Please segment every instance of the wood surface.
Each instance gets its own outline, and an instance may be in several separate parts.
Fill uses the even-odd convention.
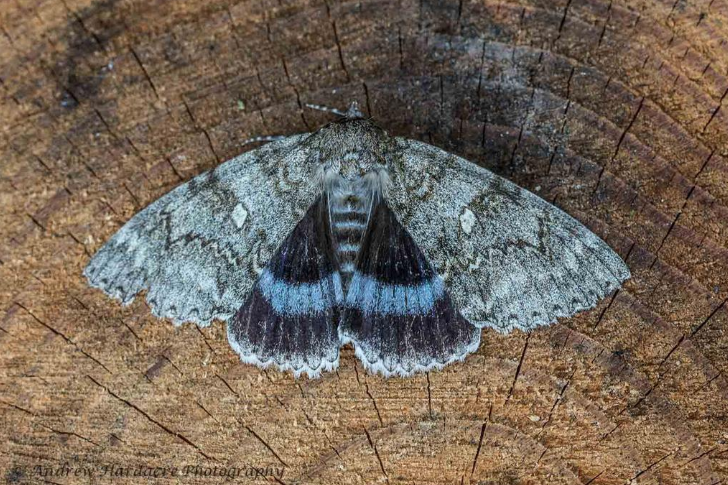
[[[463,0],[457,1],[183,0],[1,0],[0,19],[0,475],[6,483],[273,483],[686,484],[715,484],[728,482],[728,21],[727,0]],[[180,183],[253,146],[245,138],[310,131],[333,117],[304,107],[309,102],[344,109],[354,99],[390,133],[424,140],[470,159],[526,187],[580,219],[618,251],[634,274],[624,288],[593,310],[529,334],[484,331],[480,350],[462,363],[409,379],[387,379],[367,374],[346,347],[338,371],[313,381],[241,364],[228,345],[222,322],[202,330],[154,319],[141,298],[126,308],[87,286],[81,273],[91,254],[136,212]]]

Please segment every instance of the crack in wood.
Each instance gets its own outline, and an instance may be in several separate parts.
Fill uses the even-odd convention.
[[[674,452],[669,452],[661,458],[651,464],[646,468],[640,471],[630,479],[628,479],[625,485],[629,485],[635,483],[638,478],[651,470],[660,463],[666,459],[670,456],[674,454]]]
[[[711,319],[719,310],[725,306],[728,301],[728,298],[722,301],[705,319],[705,320],[698,325],[690,334],[689,338],[693,338]]]
[[[665,235],[662,239],[656,251],[655,252],[655,256],[649,268],[651,270],[658,259],[660,250],[661,250],[670,234],[677,223],[694,191],[697,185],[693,185],[688,192],[687,195],[683,201],[681,207],[674,218]]]
[[[526,335],[526,339],[514,377],[514,378],[505,401],[504,406],[508,404],[513,394],[517,380],[520,375],[521,370],[525,357],[531,335],[530,330]]]
[[[94,32],[87,28],[83,20],[75,10],[71,9],[65,0],[59,0],[69,14],[72,16],[86,34],[89,37],[94,40],[98,47],[101,51],[106,51],[104,44],[98,36]]]
[[[209,147],[211,151],[215,157],[218,164],[222,163],[222,160],[215,150],[211,137],[206,129],[198,124],[187,102],[183,98],[182,101],[183,105],[187,113],[195,128],[202,133],[205,137],[207,141]]]
[[[659,370],[671,356],[680,345],[685,341],[686,337],[683,333],[680,337],[676,344],[673,346],[667,354],[661,361],[658,366]]]
[[[701,459],[702,458],[709,455],[718,448],[714,447],[696,456],[685,462],[682,466],[683,467],[684,467],[691,463]]]
[[[61,430],[56,429],[41,422],[36,422],[39,426],[52,432],[56,434],[67,436],[72,436],[92,444],[98,447],[100,445],[92,440],[77,433]],[[26,414],[30,416],[35,420],[39,419],[39,416],[35,413],[31,411],[9,402],[0,399],[0,403],[6,406],[14,409]]]
[[[381,471],[384,476],[386,483],[389,483],[389,477],[386,471],[378,450],[369,432],[365,427],[364,429],[368,442],[370,446],[373,450]]]
[[[240,398],[240,396],[232,387],[223,377],[216,373],[215,372],[215,377],[217,377],[224,385],[236,398]]]
[[[213,355],[216,353],[215,351],[210,344],[207,338],[204,334],[200,327],[196,325],[194,325],[194,327],[199,335],[200,335],[203,341]]]
[[[616,424],[613,428],[602,436],[598,441],[598,443],[600,443],[605,440],[610,436],[618,429],[621,427],[622,423],[621,422]]]
[[[199,401],[195,401],[195,404],[201,409],[212,419],[220,426],[222,426],[222,425],[219,420],[212,415]]]
[[[604,174],[613,163],[619,153],[623,142],[627,134],[632,127],[637,117],[641,111],[646,97],[641,97],[638,107],[631,118],[627,126],[622,132],[619,138],[614,152],[609,160],[601,167],[595,186],[592,196],[595,196],[599,188]]]
[[[403,43],[403,39],[401,30],[401,26],[398,26],[398,42],[399,64],[399,68],[402,69],[404,64]]]
[[[595,481],[597,479],[606,471],[604,470],[603,470],[583,484],[585,485],[589,485]]]
[[[559,404],[561,403],[568,388],[576,373],[577,369],[574,370],[560,390],[559,394],[554,401],[548,415],[539,431],[536,436],[537,441],[543,432],[550,423],[552,419],[554,412]]]
[[[146,68],[143,64],[134,47],[130,45],[129,49],[133,57],[144,75],[147,82],[151,88],[157,100],[161,100],[157,89],[149,73]]]
[[[77,238],[72,232],[68,231],[65,234],[69,237],[78,245],[82,248],[87,257],[91,258],[92,254],[84,243]],[[88,307],[84,309],[88,311]]]
[[[205,458],[214,461],[219,461],[214,458],[206,454],[202,449],[180,433],[173,431],[165,425],[151,416],[136,405],[129,401],[121,397],[99,382],[89,375],[86,375],[87,378],[114,398],[137,412],[149,421],[168,434],[177,438],[194,449]]]
[[[331,14],[330,9],[328,2],[325,2],[326,12],[334,34],[334,38],[340,63],[340,66],[344,72],[346,77],[346,83],[350,82],[351,78],[350,74],[345,63],[341,45],[337,28],[336,23]]]
[[[298,90],[293,83],[290,75],[287,63],[285,57],[281,57],[280,59],[283,67],[287,83],[290,86],[294,93],[298,107],[300,116],[303,122],[306,127],[307,131],[313,131],[305,116],[305,110]]]
[[[22,309],[38,323],[54,334],[62,338],[67,343],[73,347],[82,354],[94,362],[108,373],[113,375],[113,372],[97,359],[92,356],[71,339],[64,334],[40,319],[21,303],[15,301],[15,304]]]
[[[249,426],[244,424],[244,426],[250,434],[251,434],[271,452],[275,457],[278,461],[286,467],[290,467],[279,455],[273,448],[270,444],[269,444]]]
[[[601,311],[597,320],[594,325],[592,330],[595,330],[599,326],[608,310],[612,307],[612,305],[616,299],[622,288],[620,287],[614,292],[611,298],[605,308]]]
[[[376,414],[380,424],[380,426],[384,426],[383,420],[379,410],[378,406],[374,397],[370,391],[369,388],[368,383],[365,378],[365,391],[368,396],[370,399],[376,412]]]
[[[559,24],[557,35],[553,43],[554,45],[558,42],[561,37],[562,33],[568,14],[570,6],[571,6],[572,0],[568,0],[564,8],[563,14]]]
[[[480,435],[477,449],[474,457],[470,475],[473,476],[476,468],[478,459],[481,451],[483,441],[487,427],[488,423],[492,421],[492,416],[493,404],[491,401],[488,414],[483,423],[481,427],[481,431]]]
[[[726,88],[725,92],[724,92],[719,101],[718,105],[712,113],[709,119],[702,129],[702,134],[703,132],[704,134],[708,127],[719,112],[721,110],[722,106],[724,100],[728,94],[728,88]]]
[[[609,23],[611,19],[611,15],[612,5],[613,0],[610,0],[608,5],[606,17],[604,24],[600,33],[599,38],[597,44],[597,51],[601,47],[607,28]]]
[[[364,90],[365,96],[366,107],[369,117],[374,117],[374,114],[371,106],[369,90],[367,85],[365,81],[362,84]]]
[[[428,404],[428,411],[430,419],[434,418],[433,417],[432,406],[431,389],[430,374],[431,373],[427,372],[425,373],[427,385],[426,390],[427,388]]]

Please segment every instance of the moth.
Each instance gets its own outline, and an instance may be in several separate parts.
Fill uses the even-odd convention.
[[[389,135],[352,105],[344,116],[313,132],[285,137],[245,153],[182,184],[135,215],[94,255],[84,272],[90,284],[127,305],[143,290],[153,313],[178,325],[189,321],[205,328],[214,320],[226,321],[228,341],[244,362],[316,377],[339,366],[339,347],[350,342],[366,370],[390,376],[440,369],[478,349],[483,326],[506,332],[516,329],[527,331],[590,308],[631,276],[627,266],[607,244],[570,216],[530,192],[477,165],[425,143]]]

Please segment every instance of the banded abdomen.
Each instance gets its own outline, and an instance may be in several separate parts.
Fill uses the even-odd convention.
[[[359,252],[362,238],[367,227],[371,198],[368,194],[354,191],[337,194],[330,199],[330,211],[331,225],[337,259],[345,294],[355,268],[356,259]]]

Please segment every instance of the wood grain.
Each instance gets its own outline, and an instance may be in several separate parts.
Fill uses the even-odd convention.
[[[238,468],[235,480],[286,483],[432,483],[719,484],[728,480],[728,58],[728,3],[724,0],[601,0],[319,1],[6,0],[0,6],[0,230],[0,472],[7,483],[139,483],[133,475],[175,468],[175,476],[146,477],[152,483],[214,483],[231,480],[213,474]],[[173,186],[253,146],[241,143],[249,137],[311,131],[331,117],[304,107],[307,102],[344,109],[353,99],[392,133],[426,141],[471,159],[556,203],[610,243],[628,263],[634,278],[595,309],[531,334],[484,331],[482,348],[465,362],[410,379],[386,379],[366,374],[347,347],[339,371],[314,382],[240,364],[219,322],[206,330],[155,320],[141,300],[126,308],[87,287],[80,273],[92,253],[131,216]]]

